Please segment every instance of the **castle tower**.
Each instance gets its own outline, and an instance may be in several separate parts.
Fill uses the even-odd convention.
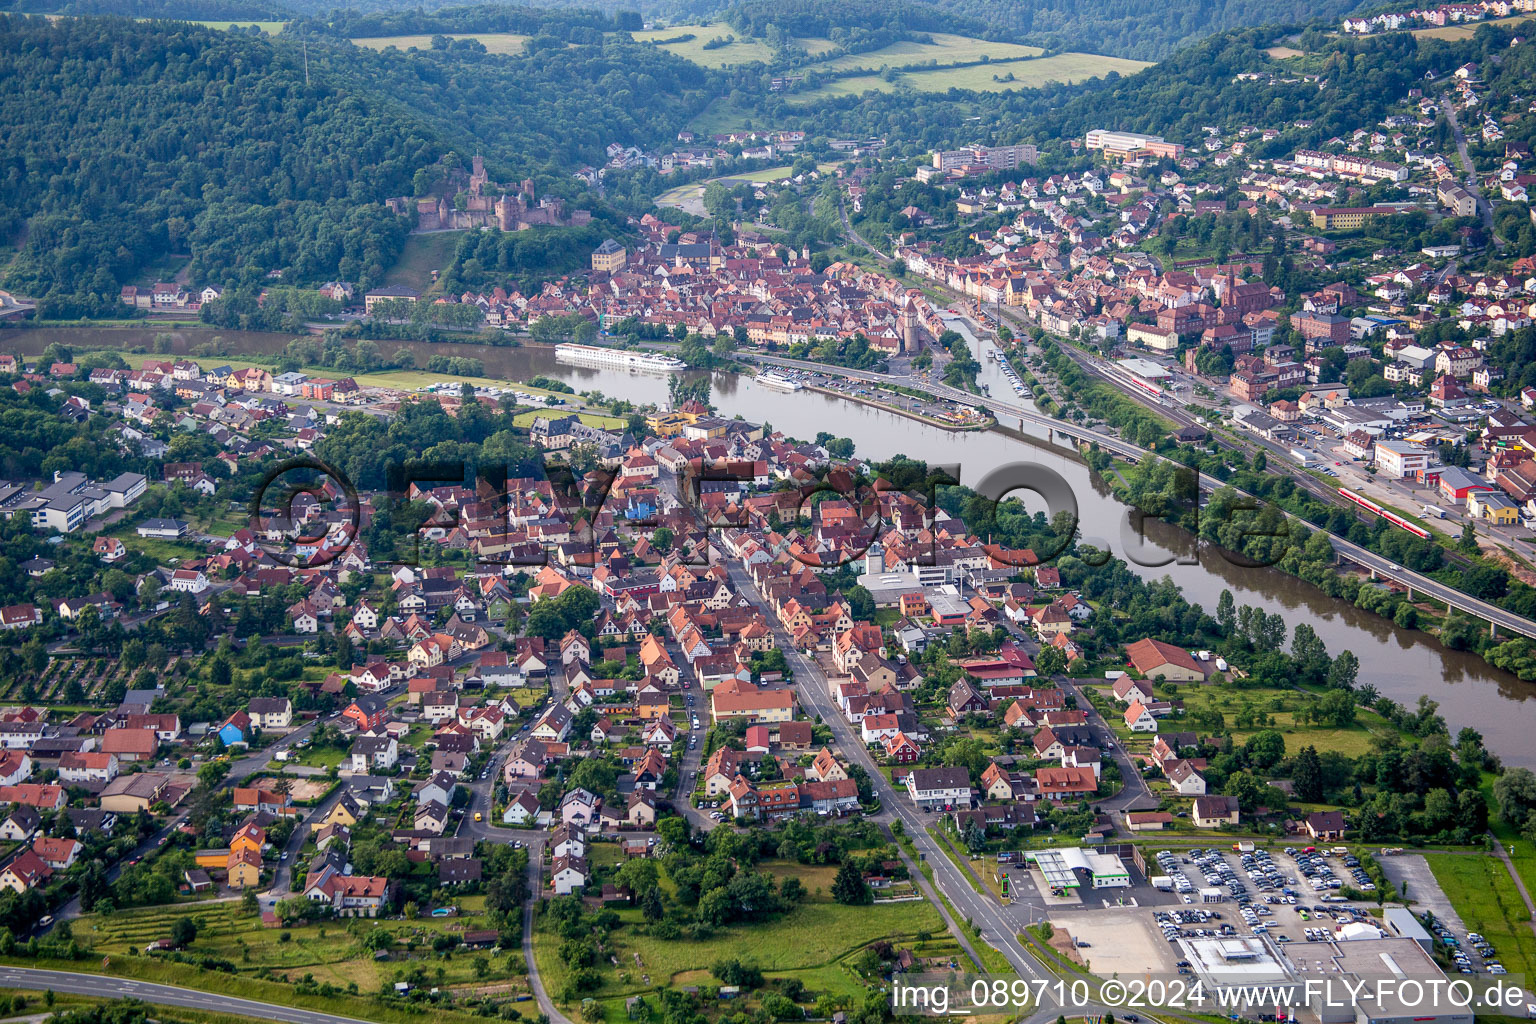
[[[903,352],[907,354],[915,354],[921,349],[921,343],[918,332],[918,318],[914,310],[909,306],[900,313],[898,320]]]

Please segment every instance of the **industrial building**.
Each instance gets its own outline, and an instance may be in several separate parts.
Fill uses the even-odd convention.
[[[1330,938],[1272,945],[1266,936],[1179,939],[1179,943],[1197,976],[1210,988],[1260,986],[1281,1005],[1252,1005],[1243,1008],[1255,1014],[1286,1014],[1320,1024],[1473,1024],[1473,1013],[1442,995],[1438,1003],[1432,993],[1445,991],[1446,976],[1417,938],[1406,934],[1418,924],[1406,910],[1407,920],[1396,922],[1403,931],[1399,936],[1386,935],[1371,925],[1339,932]],[[1365,998],[1351,998],[1351,994],[1366,992]]]

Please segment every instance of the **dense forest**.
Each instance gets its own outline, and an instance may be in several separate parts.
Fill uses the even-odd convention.
[[[1262,4],[1246,0],[1168,0],[1150,5],[1142,0],[1111,0],[1105,3],[1085,4],[1070,0],[918,0],[939,10],[978,20],[1007,33],[1007,39],[1063,50],[1084,50],[1144,60],[1160,61],[1183,47],[1214,34],[1232,29],[1267,24],[1303,24],[1319,18],[1332,23],[1359,6],[1358,0],[1268,0]]]
[[[394,262],[410,226],[381,205],[386,196],[412,193],[417,172],[448,154],[483,151],[497,181],[535,177],[541,190],[583,199],[571,168],[600,161],[607,143],[653,145],[670,138],[712,95],[709,72],[655,48],[622,40],[573,48],[553,38],[518,59],[490,55],[478,43],[463,41],[412,54],[375,52],[293,26],[279,38],[172,22],[0,16],[0,133],[8,142],[1,165],[9,201],[0,213],[0,232],[22,241],[3,284],[40,300],[43,317],[121,313],[118,290],[170,254],[189,253],[192,282],[252,288],[276,270],[286,283],[307,284],[337,277],[371,287]]]
[[[499,32],[550,38],[570,43],[602,44],[606,32],[639,29],[641,21],[635,12],[618,12],[611,16],[596,11],[576,9],[559,12],[524,6],[455,3],[447,6],[418,6],[375,9],[349,7],[331,12],[316,27],[347,38],[442,32]]]
[[[287,19],[295,11],[281,0],[9,0],[0,4],[0,11],[19,13],[41,13],[77,16],[112,15],[127,17],[251,22]]]

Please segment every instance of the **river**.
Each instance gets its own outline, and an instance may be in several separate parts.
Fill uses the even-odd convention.
[[[1030,430],[1039,442],[1022,441],[995,431],[952,432],[885,411],[816,392],[783,393],[760,387],[749,377],[717,372],[712,379],[713,399],[724,415],[768,423],[792,436],[810,438],[822,430],[854,440],[859,457],[881,459],[902,454],[934,464],[960,466],[960,481],[972,485],[999,465],[1030,462],[1056,471],[1068,484],[1077,502],[1084,539],[1107,547],[1147,578],[1171,577],[1190,599],[1213,611],[1221,591],[1229,588],[1238,602],[1280,614],[1291,628],[1302,621],[1312,625],[1334,655],[1348,648],[1360,657],[1359,681],[1409,706],[1423,693],[1438,702],[1453,732],[1463,725],[1474,725],[1506,763],[1536,766],[1536,752],[1528,738],[1536,686],[1490,666],[1476,655],[1448,650],[1424,632],[1408,630],[1335,599],[1283,572],[1235,566],[1208,545],[1200,545],[1198,560],[1190,556],[1191,537],[1162,524],[1150,523],[1146,543],[1133,534],[1125,506],[1067,450],[1046,443],[1045,430]],[[423,365],[430,355],[466,355],[483,360],[488,376],[523,382],[538,374],[564,380],[579,391],[594,390],[642,403],[667,401],[666,377],[558,364],[550,348],[381,342],[380,349],[412,348]],[[56,329],[0,332],[0,350],[34,357],[50,342],[113,345],[147,344],[154,329],[138,331]],[[177,353],[217,333],[245,354],[272,354],[283,349],[287,336],[223,331],[175,331]],[[990,358],[982,377],[997,397],[1013,393]]]

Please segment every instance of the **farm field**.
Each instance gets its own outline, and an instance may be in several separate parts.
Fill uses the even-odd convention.
[[[691,34],[696,38],[683,42],[660,44],[662,48],[673,54],[703,66],[720,67],[750,63],[756,61],[768,62],[775,53],[763,40],[744,38],[724,21],[701,25],[683,25],[632,33],[632,37],[639,42],[654,42]],[[834,46],[829,39],[804,38],[795,40],[808,54],[815,55],[830,49]],[[704,44],[715,38],[726,38],[734,35],[737,39],[728,45],[713,49],[704,49]]]
[[[1145,62],[1094,54],[1070,52],[1041,58],[903,73],[894,84],[874,74],[849,77],[831,82],[819,89],[794,95],[797,101],[814,100],[836,96],[859,95],[870,91],[889,92],[905,87],[921,92],[945,92],[953,88],[985,92],[993,92],[1036,87],[1053,81],[1071,84],[1106,75],[1112,71],[1124,75],[1134,74],[1151,65]],[[999,81],[1011,75],[1012,81]]]
[[[512,55],[522,54],[529,36],[510,33],[444,33],[451,39],[474,39],[483,44],[490,53]],[[356,45],[382,51],[392,45],[405,52],[413,47],[420,49],[430,49],[432,34],[428,34],[378,37],[360,37],[350,40]]]
[[[1307,52],[1286,46],[1275,46],[1269,48],[1265,51],[1267,55],[1276,60],[1286,59],[1295,57],[1304,56]]]
[[[842,71],[858,69],[878,70],[882,65],[899,66],[934,60],[941,65],[972,62],[988,57],[996,61],[1039,57],[1044,51],[1039,47],[980,39],[944,33],[932,33],[933,43],[901,41],[877,50],[831,58],[811,66],[812,71]]]

